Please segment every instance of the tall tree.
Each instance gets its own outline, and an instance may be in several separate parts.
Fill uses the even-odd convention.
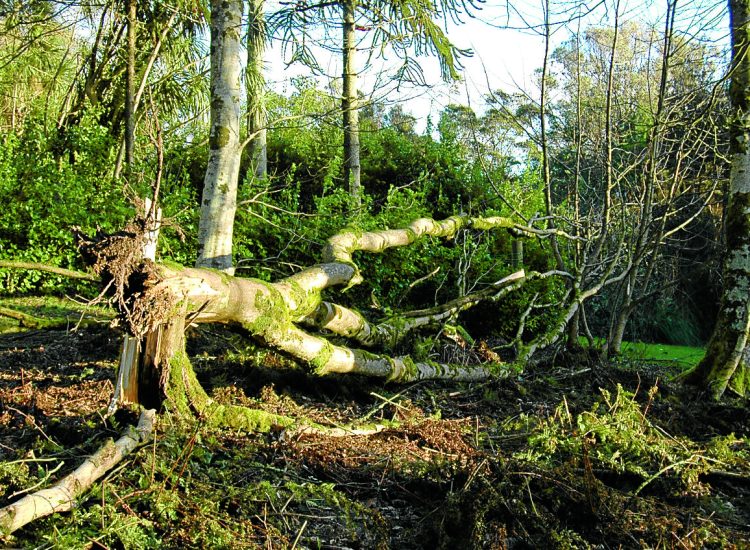
[[[750,348],[747,343],[750,332],[750,61],[750,0],[729,0],[732,49],[730,96],[731,109],[730,126],[730,142],[731,170],[728,200],[725,215],[726,250],[723,268],[723,292],[718,319],[704,357],[697,367],[685,376],[686,381],[704,388],[712,398],[719,399],[728,389],[742,396],[746,394],[750,380]]]
[[[267,174],[267,133],[266,129],[267,121],[265,102],[265,89],[264,62],[263,58],[267,43],[267,33],[264,15],[264,0],[249,0],[249,6],[246,44],[248,60],[246,70],[247,108],[247,126],[249,155],[253,172],[257,178],[264,179]]]
[[[198,236],[198,257],[196,265],[232,272],[232,240],[240,162],[240,80],[242,72],[241,57],[241,32],[243,8],[243,0],[211,0],[211,87],[209,154],[201,201],[201,211]]]
[[[475,4],[470,0],[439,0],[434,2],[378,0],[374,3],[359,2],[355,0],[337,0],[331,1],[303,0],[278,10],[272,17],[273,27],[281,31],[285,45],[293,48],[292,61],[301,61],[316,70],[321,71],[308,45],[317,38],[311,34],[311,29],[318,25],[329,26],[331,21],[341,20],[342,41],[334,46],[342,52],[342,92],[341,103],[344,139],[343,153],[344,165],[344,181],[356,203],[360,200],[361,190],[359,133],[359,111],[362,103],[359,99],[357,53],[360,48],[374,52],[384,52],[389,48],[404,59],[404,64],[398,71],[398,78],[424,82],[421,65],[408,54],[433,54],[438,58],[443,78],[447,80],[458,78],[461,56],[471,52],[456,48],[436,21],[450,19],[457,21],[460,14],[468,12]],[[358,37],[357,32],[367,33],[366,37]]]
[[[342,0],[343,19],[343,75],[342,106],[344,141],[344,181],[357,205],[361,199],[361,181],[358,102],[357,93],[356,48],[356,35],[355,20],[357,1],[353,0]]]

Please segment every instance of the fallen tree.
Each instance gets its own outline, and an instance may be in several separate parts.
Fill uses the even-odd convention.
[[[538,235],[538,231],[503,217],[475,218],[457,215],[441,221],[424,218],[415,220],[406,228],[367,232],[343,231],[330,238],[323,252],[323,262],[273,283],[232,276],[214,269],[190,268],[167,262],[158,263],[142,258],[143,233],[135,225],[118,234],[84,241],[81,249],[108,287],[113,289],[123,323],[140,344],[130,355],[137,366],[124,380],[120,396],[148,407],[165,406],[182,416],[197,416],[210,423],[248,430],[267,430],[274,426],[288,427],[297,424],[297,420],[241,407],[214,403],[199,384],[185,350],[184,328],[192,323],[220,323],[241,328],[264,345],[292,357],[316,375],[355,373],[401,383],[429,378],[468,381],[505,376],[514,369],[498,362],[470,365],[441,363],[429,360],[416,361],[408,356],[392,356],[372,348],[388,349],[412,331],[430,325],[438,326],[481,301],[500,299],[532,279],[561,274],[557,271],[543,274],[517,271],[476,292],[436,307],[393,315],[374,323],[359,312],[324,299],[325,292],[334,287],[348,289],[364,280],[353,258],[356,252],[379,253],[393,247],[407,246],[422,238],[453,238],[461,229],[506,230],[518,235]],[[346,346],[329,341],[330,334],[346,341]],[[128,368],[126,359],[120,368]]]

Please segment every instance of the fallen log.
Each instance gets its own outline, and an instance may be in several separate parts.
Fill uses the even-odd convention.
[[[141,415],[137,427],[129,426],[125,433],[116,441],[108,440],[98,451],[88,458],[75,470],[52,487],[41,490],[26,496],[0,510],[0,533],[7,535],[40,518],[58,512],[71,510],[76,504],[78,498],[85,492],[100,478],[142,443],[150,439],[153,429],[156,410],[144,410]]]

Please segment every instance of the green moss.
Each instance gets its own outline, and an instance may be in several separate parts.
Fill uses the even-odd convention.
[[[317,308],[320,303],[320,292],[308,291],[301,286],[297,281],[292,280],[288,282],[291,297],[296,306],[292,312],[296,315],[307,315],[313,312]]]
[[[258,313],[258,317],[253,321],[244,323],[245,328],[255,335],[262,336],[267,335],[273,330],[278,330],[283,325],[288,325],[290,322],[288,309],[284,300],[279,291],[270,284],[259,281],[265,288],[265,292],[261,291],[257,292],[255,296],[254,305]]]
[[[220,149],[227,146],[229,142],[230,138],[230,131],[228,127],[224,126],[219,126],[221,127],[216,128],[211,140],[211,149]]]
[[[416,364],[410,356],[406,356],[401,358],[403,365],[406,368],[399,378],[405,380],[417,380],[419,372]]]
[[[181,419],[191,418],[194,414],[191,405],[199,410],[203,410],[208,397],[198,383],[189,360],[185,351],[181,350],[174,354],[169,362],[168,384],[165,390],[167,400],[165,404],[167,409]]]
[[[404,336],[408,333],[407,328],[408,320],[401,316],[392,316],[378,326],[385,331],[387,335],[383,344],[388,347],[393,347],[401,341]]]
[[[240,406],[219,404],[210,399],[196,378],[191,364],[185,352],[181,351],[175,354],[170,362],[169,383],[167,390],[167,408],[178,420],[192,422],[198,417],[210,426],[243,430],[249,432],[267,432],[280,427],[289,427],[298,423],[295,419],[255,409]]]
[[[174,261],[167,259],[160,259],[157,265],[161,265],[169,269],[177,271],[182,271],[186,267]]]
[[[327,366],[334,352],[334,346],[330,342],[326,341],[318,355],[310,362],[313,372],[317,375],[324,375],[327,371]]]
[[[288,417],[271,413],[264,411],[240,406],[211,403],[206,418],[207,423],[214,426],[227,428],[238,429],[249,432],[258,432],[263,433],[271,431],[275,429],[291,427],[297,423],[295,419]]]
[[[730,378],[728,386],[734,393],[742,397],[746,397],[748,388],[750,385],[750,370],[745,362],[741,361],[737,367],[733,376]]]

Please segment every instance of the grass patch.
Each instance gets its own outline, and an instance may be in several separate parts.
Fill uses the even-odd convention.
[[[693,367],[702,359],[705,353],[705,347],[682,346],[677,345],[645,343],[641,342],[625,342],[622,347],[622,355],[626,358],[646,362],[666,362],[679,367],[683,370]]]
[[[696,366],[705,354],[705,347],[701,347],[656,343],[634,342],[623,342],[621,349],[621,359],[631,362],[648,363],[662,363],[668,367],[673,367],[682,371]],[[605,343],[602,338],[595,338],[595,346],[601,346]],[[581,345],[588,347],[588,342],[585,338],[581,338]]]

